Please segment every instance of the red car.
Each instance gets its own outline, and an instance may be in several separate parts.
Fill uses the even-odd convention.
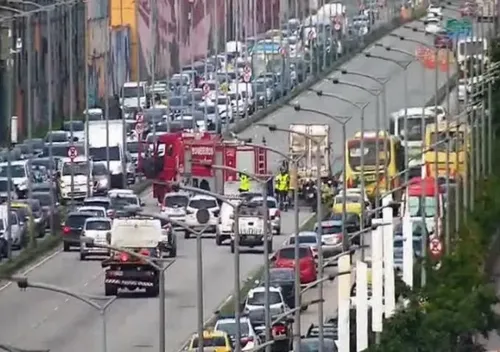
[[[301,284],[305,284],[313,282],[317,280],[316,262],[315,261],[314,254],[310,246],[300,246],[299,251],[299,258],[300,278]],[[295,251],[294,246],[286,246],[276,251],[275,254],[271,260],[272,260],[274,264],[273,266],[277,268],[294,268],[296,263],[295,258]]]
[[[434,45],[436,48],[443,49],[448,49],[453,50],[453,42],[452,38],[448,35],[446,31],[440,31],[435,37],[434,41]]]

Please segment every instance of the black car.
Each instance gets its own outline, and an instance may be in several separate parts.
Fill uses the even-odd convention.
[[[92,213],[86,212],[72,212],[68,214],[66,221],[63,226],[63,233],[62,235],[64,240],[63,249],[65,252],[70,251],[71,247],[80,247],[80,238],[86,219],[96,216]]]
[[[295,273],[293,268],[271,268],[269,271],[269,278],[271,286],[280,287],[282,291],[281,291],[286,304],[292,309],[295,308]],[[259,284],[264,285],[264,277],[262,277]]]
[[[61,218],[57,201],[57,197],[51,197],[50,191],[36,191],[31,194],[32,199],[37,199],[40,203],[42,212],[44,213],[45,219],[47,219],[46,224],[46,229],[52,229],[57,230],[60,226]]]

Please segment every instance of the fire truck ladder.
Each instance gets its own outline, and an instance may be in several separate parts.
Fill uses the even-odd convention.
[[[267,165],[266,150],[262,148],[258,148],[257,155],[257,174],[260,175],[266,174],[267,170]]]

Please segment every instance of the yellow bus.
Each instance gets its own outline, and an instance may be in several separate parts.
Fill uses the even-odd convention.
[[[424,155],[425,173],[427,177],[446,177],[447,168],[446,163],[447,144],[445,141],[448,135],[450,138],[450,146],[449,165],[451,178],[464,177],[467,169],[468,155],[470,145],[468,141],[470,130],[467,124],[456,122],[449,122],[449,130],[446,122],[441,122],[437,124],[430,124],[426,127],[425,138],[425,147],[426,151]],[[436,150],[437,152],[437,171],[436,168]]]
[[[389,190],[397,188],[401,185],[401,180],[400,173],[404,168],[404,151],[399,138],[382,131],[378,133],[374,132],[365,132],[363,138],[361,132],[356,133],[353,138],[346,141],[346,152],[345,179],[347,183],[347,187],[359,187],[362,174],[364,174],[365,187],[366,192],[369,198],[374,199],[377,193],[382,194]],[[379,151],[379,165],[377,170],[376,159],[376,148],[377,142]],[[361,169],[361,156],[364,155],[364,173]],[[361,150],[361,141],[362,137],[364,142],[364,151]],[[387,154],[384,153],[384,143],[385,143]],[[386,170],[388,179],[386,181]]]

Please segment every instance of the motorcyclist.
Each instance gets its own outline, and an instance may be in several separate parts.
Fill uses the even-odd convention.
[[[333,196],[333,191],[331,187],[326,182],[322,182],[321,187],[321,191],[322,203],[324,204],[328,204],[331,200]]]

